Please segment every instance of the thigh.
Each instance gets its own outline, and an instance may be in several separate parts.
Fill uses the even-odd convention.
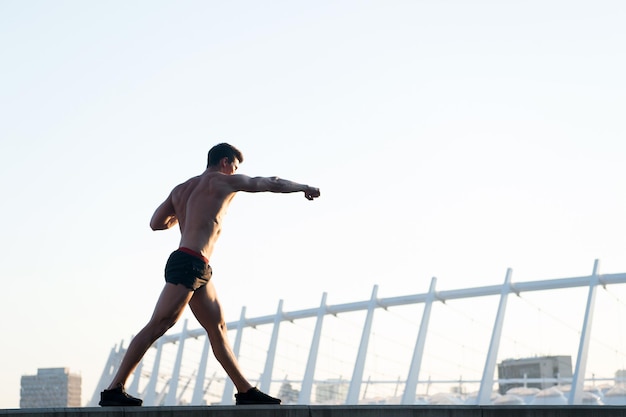
[[[224,326],[224,319],[221,305],[219,301],[212,281],[210,281],[205,285],[194,292],[189,303],[190,306],[194,315],[203,327],[208,331],[212,329],[222,330],[220,328]]]
[[[188,303],[193,294],[193,292],[182,285],[175,285],[170,283],[166,283],[160,295],[154,310],[151,321],[167,321],[176,322],[182,313],[185,307]]]

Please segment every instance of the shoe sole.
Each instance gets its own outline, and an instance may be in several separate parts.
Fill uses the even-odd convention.
[[[251,402],[236,402],[236,405],[279,405],[282,403],[272,402],[257,402],[253,401]]]
[[[137,407],[143,405],[141,404],[127,404],[129,403],[123,404],[118,402],[108,401],[101,401],[100,400],[99,405],[103,407],[111,407],[115,406],[124,407]]]

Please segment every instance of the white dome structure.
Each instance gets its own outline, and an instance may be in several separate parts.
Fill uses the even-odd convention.
[[[541,391],[536,394],[531,404],[534,405],[565,405],[568,403],[567,399],[561,391],[555,387],[551,387]]]

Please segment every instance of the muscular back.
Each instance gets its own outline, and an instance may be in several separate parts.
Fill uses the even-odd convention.
[[[173,212],[178,222],[181,233],[180,245],[201,253],[207,258],[211,256],[215,243],[221,232],[222,220],[231,201],[235,194],[234,190],[228,186],[224,180],[227,175],[217,172],[206,172],[201,175],[190,179],[174,188],[170,196]]]

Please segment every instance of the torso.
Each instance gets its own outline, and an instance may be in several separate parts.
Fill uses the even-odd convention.
[[[180,245],[200,253],[209,260],[221,231],[223,218],[230,203],[235,194],[224,182],[224,174],[217,172],[207,172],[201,175],[190,179],[176,187],[172,192],[172,201],[179,224],[181,235]]]

